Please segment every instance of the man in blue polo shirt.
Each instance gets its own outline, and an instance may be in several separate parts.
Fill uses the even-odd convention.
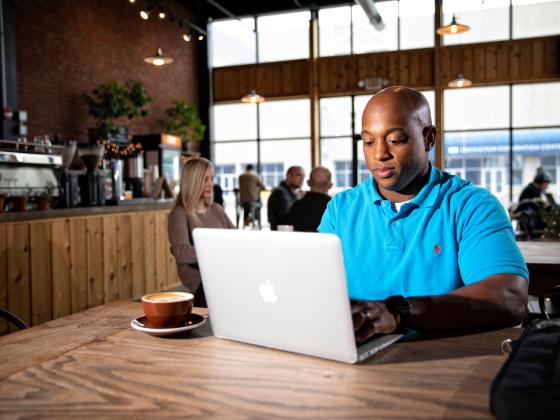
[[[401,331],[407,327],[422,331],[454,331],[500,327],[517,324],[522,320],[527,302],[528,270],[516,244],[511,224],[501,204],[488,191],[432,167],[427,156],[435,143],[436,129],[432,124],[428,103],[422,94],[407,87],[390,87],[374,95],[367,104],[362,117],[362,133],[364,157],[373,176],[356,187],[338,194],[329,203],[318,230],[325,233],[333,233],[341,238],[349,291],[358,342],[363,342],[374,334]]]

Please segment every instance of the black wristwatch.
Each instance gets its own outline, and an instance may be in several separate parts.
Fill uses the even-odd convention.
[[[407,299],[401,295],[396,295],[388,297],[384,301],[384,302],[388,309],[395,317],[400,316],[400,321],[396,331],[394,332],[401,333],[409,326],[410,318],[410,313],[411,305]]]

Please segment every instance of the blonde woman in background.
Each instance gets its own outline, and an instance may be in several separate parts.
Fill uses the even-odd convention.
[[[195,306],[206,306],[206,302],[200,276],[195,249],[192,237],[192,232],[196,227],[219,228],[230,228],[234,227],[223,208],[213,202],[213,179],[214,175],[212,163],[205,158],[194,158],[187,161],[183,167],[180,192],[168,219],[168,234],[172,252],[176,260],[178,273],[182,283],[189,291],[195,295]]]

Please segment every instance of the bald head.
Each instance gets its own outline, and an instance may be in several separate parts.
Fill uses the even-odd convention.
[[[369,108],[380,107],[389,108],[406,116],[406,118],[415,119],[422,127],[431,126],[432,122],[430,108],[425,96],[418,91],[408,87],[402,86],[392,86],[384,89],[374,95],[368,102],[364,111],[363,118]]]
[[[309,177],[308,184],[312,192],[318,192],[326,194],[332,186],[332,182],[331,181],[332,177],[331,173],[327,168],[323,167],[315,167],[311,172]]]

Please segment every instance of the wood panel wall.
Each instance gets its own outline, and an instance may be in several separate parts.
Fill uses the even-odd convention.
[[[441,48],[441,68],[442,78],[445,84],[456,77],[460,73],[477,85],[527,82],[552,80],[560,77],[560,37],[548,37],[544,38],[526,39],[511,41],[452,46]]]
[[[170,252],[167,236],[167,217],[169,210],[160,210],[112,215],[78,217],[40,221],[18,222],[0,224],[0,307],[10,310],[31,326],[119,299],[127,299],[179,284],[174,257]],[[12,327],[0,319],[0,335],[5,334]]]
[[[396,51],[345,56],[325,57],[317,59],[318,85],[319,96],[330,96],[365,93],[363,88],[358,87],[358,80],[378,77],[387,80],[387,85],[405,85],[420,89],[434,89],[436,82],[435,55],[439,54],[439,73],[444,86],[460,73],[472,80],[474,85],[513,83],[554,80],[560,78],[560,36],[546,37],[487,43],[449,46],[438,48]],[[237,101],[255,86],[257,92],[269,99],[310,95],[308,78],[309,68],[308,59],[282,62],[217,68],[213,70],[213,94],[215,103]]]
[[[295,60],[282,62],[265,63],[257,65],[247,65],[231,67],[215,68],[212,74],[213,82],[214,102],[238,101],[253,89],[267,98],[278,97],[294,97],[308,95],[309,88],[308,83],[308,60]]]

